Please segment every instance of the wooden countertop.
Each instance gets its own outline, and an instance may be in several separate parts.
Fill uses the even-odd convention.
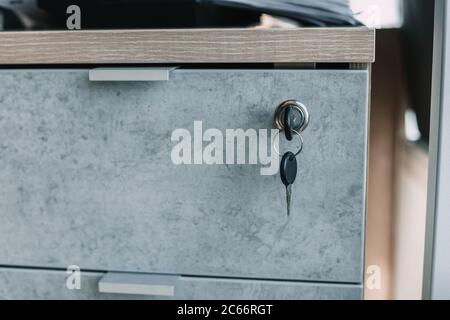
[[[5,65],[38,64],[93,64],[136,63],[336,63],[372,63],[375,57],[375,31],[364,27],[350,28],[308,28],[286,29],[197,29],[107,30],[49,31],[0,32],[0,64]]]

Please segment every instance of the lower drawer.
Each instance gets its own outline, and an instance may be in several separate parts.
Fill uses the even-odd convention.
[[[250,280],[215,278],[186,277],[182,276],[177,279],[173,296],[141,295],[99,292],[99,283],[106,274],[99,272],[80,272],[80,289],[68,289],[67,284],[70,275],[63,271],[35,269],[0,268],[0,299],[128,299],[203,299],[207,300],[222,299],[235,299],[239,300],[248,299],[268,300],[273,299],[277,300],[328,299],[336,300],[340,299],[353,300],[362,299],[362,285],[344,285],[274,281]]]

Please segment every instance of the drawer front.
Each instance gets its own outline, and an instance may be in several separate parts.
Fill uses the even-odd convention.
[[[61,269],[74,264],[84,269],[236,277],[360,283],[362,278],[367,100],[368,75],[366,71],[311,71],[176,70],[168,82],[88,82],[88,70],[2,70],[0,74],[0,217],[0,264]],[[170,154],[177,143],[170,140],[175,129],[182,128],[193,133],[194,121],[201,120],[203,129],[216,128],[225,133],[226,129],[272,129],[275,109],[282,101],[296,99],[306,105],[310,114],[310,124],[304,133],[305,149],[299,157],[299,173],[293,189],[290,220],[286,215],[285,190],[278,175],[261,176],[260,165],[175,165]]]
[[[128,299],[183,299],[219,300],[223,299],[238,300],[248,300],[252,299],[263,300],[298,300],[302,299],[315,300],[331,299],[336,300],[357,300],[362,298],[362,287],[357,285],[335,285],[273,281],[256,281],[210,278],[180,277],[173,296],[159,296],[107,293],[99,292],[98,284],[104,275],[103,273],[89,272],[81,272],[80,283],[80,288],[71,290],[67,288],[68,274],[63,271],[16,269],[0,268],[0,299]]]

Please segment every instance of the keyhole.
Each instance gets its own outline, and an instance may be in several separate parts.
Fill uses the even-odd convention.
[[[303,112],[302,112],[298,109],[293,109],[293,111],[291,114],[291,118],[290,123],[292,128],[301,128],[304,122],[304,117]]]
[[[293,100],[289,100],[284,102],[278,106],[275,112],[275,127],[280,130],[284,130],[284,115],[287,108],[291,107],[290,119],[289,122],[292,129],[299,133],[304,131],[308,125],[309,121],[309,114],[305,106],[301,103],[297,101]]]

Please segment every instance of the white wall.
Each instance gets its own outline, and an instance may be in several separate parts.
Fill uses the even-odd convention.
[[[393,28],[400,27],[402,23],[401,4],[401,0],[350,0],[350,4],[353,11],[361,22],[368,26],[378,28]]]

